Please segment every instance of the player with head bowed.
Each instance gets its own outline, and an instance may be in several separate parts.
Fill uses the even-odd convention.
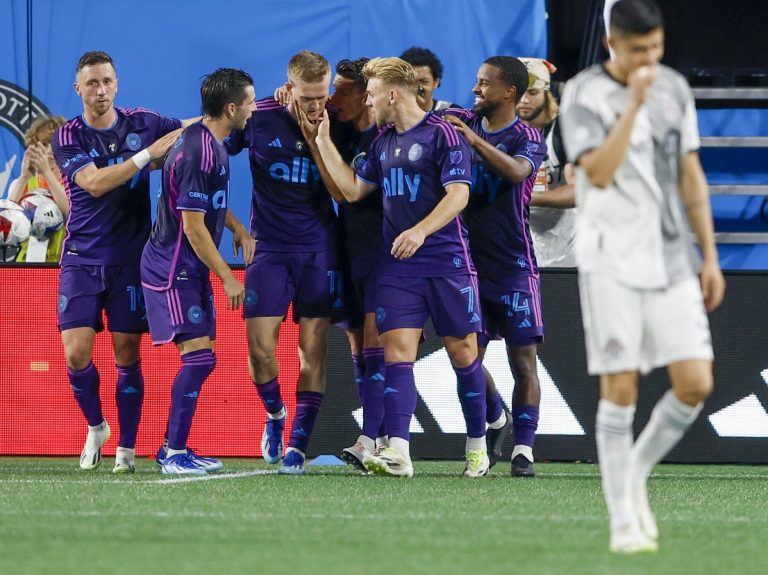
[[[565,143],[569,159],[578,166],[576,176],[577,220],[576,251],[589,373],[600,375],[600,394],[596,422],[596,435],[604,495],[610,516],[610,549],[621,554],[656,550],[658,529],[648,501],[646,481],[653,467],[675,446],[699,414],[713,386],[711,338],[706,313],[720,306],[725,284],[719,265],[706,182],[697,152],[700,145],[693,95],[682,75],[660,64],[664,48],[663,14],[654,0],[619,0],[611,10],[609,42],[613,51],[613,59],[587,69],[567,83],[562,102]],[[633,443],[633,424],[638,392],[638,374],[666,366],[672,386],[657,403],[647,425]],[[691,227],[703,256],[702,263],[691,243]]]
[[[225,141],[230,155],[248,148],[253,185],[251,233],[257,240],[257,253],[247,269],[244,314],[248,337],[250,374],[268,415],[261,446],[264,458],[269,463],[283,462],[277,472],[285,474],[304,474],[305,455],[326,388],[326,363],[328,331],[331,319],[342,311],[340,262],[338,256],[338,219],[298,120],[301,116],[311,126],[322,119],[329,93],[331,71],[327,60],[319,54],[304,50],[289,60],[286,87],[291,96],[291,105],[287,108],[271,97],[258,101],[258,108],[243,130],[234,131]],[[275,354],[280,326],[291,302],[295,321],[299,324],[300,375],[297,387],[297,410],[293,419],[288,447],[283,450],[283,433],[286,420],[286,412],[278,381],[278,366]]]
[[[524,123],[517,117],[516,107],[528,87],[529,73],[521,60],[508,56],[494,56],[486,60],[479,68],[474,89],[474,111],[450,110],[444,115],[466,138],[474,150],[472,188],[466,216],[472,250],[478,270],[481,304],[484,314],[484,331],[479,338],[480,356],[484,357],[489,341],[500,337],[505,340],[508,360],[515,380],[511,414],[506,411],[494,382],[487,370],[488,450],[493,465],[501,455],[501,447],[510,428],[514,427],[515,445],[511,456],[513,476],[533,476],[533,447],[539,416],[540,390],[537,372],[537,345],[543,338],[539,273],[528,222],[530,200],[536,174],[546,153],[546,146],[540,132]]]
[[[193,122],[167,118],[145,109],[116,108],[114,102],[119,86],[112,57],[102,51],[84,53],[76,67],[75,90],[83,101],[83,113],[63,125],[53,137],[52,148],[71,205],[62,252],[58,307],[58,323],[66,355],[69,380],[76,399],[88,424],[88,433],[80,461],[80,468],[93,469],[101,462],[101,447],[110,436],[110,427],[103,417],[99,392],[100,376],[92,360],[95,334],[103,329],[101,314],[106,311],[118,373],[116,395],[120,432],[114,472],[134,471],[134,448],[141,410],[144,387],[139,355],[140,334],[147,329],[139,273],[141,251],[150,234],[149,162],[164,156],[179,134],[182,126]]]
[[[163,474],[203,474],[223,467],[217,459],[198,456],[187,448],[187,440],[203,384],[216,365],[215,347],[216,327],[210,271],[221,279],[226,296],[228,309],[238,309],[243,301],[245,289],[217,250],[225,227],[233,233],[234,256],[241,250],[246,264],[252,261],[256,242],[229,209],[229,157],[222,141],[234,130],[243,129],[256,107],[253,81],[250,75],[240,69],[222,68],[204,77],[201,87],[203,119],[187,128],[170,152],[165,162],[157,218],[141,259],[141,276],[151,335],[155,345],[174,342],[180,354],[182,365],[173,382],[166,445],[160,463]]]
[[[332,143],[327,118],[321,123],[317,137],[319,151],[339,190],[349,202],[354,202],[377,190],[382,194],[384,207],[383,246],[379,262],[375,318],[384,348],[386,385],[384,400],[389,447],[376,454],[365,454],[364,467],[378,474],[412,477],[413,469],[410,456],[409,429],[417,398],[413,367],[423,326],[429,316],[441,336],[459,380],[458,391],[467,427],[465,476],[475,477],[487,475],[489,463],[485,448],[485,383],[477,353],[476,333],[482,327],[475,274],[461,212],[468,200],[470,177],[470,150],[455,129],[435,115],[420,108],[416,98],[418,85],[413,67],[399,58],[378,58],[368,62],[363,70],[368,82],[368,103],[382,129],[355,173],[344,161]]]

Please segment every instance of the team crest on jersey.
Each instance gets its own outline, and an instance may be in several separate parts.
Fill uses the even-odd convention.
[[[453,263],[456,268],[460,268],[464,265],[464,261],[463,257],[456,255],[453,259]]]
[[[498,150],[504,153],[507,153],[508,149],[506,145],[503,143],[498,143],[496,147]]]
[[[519,267],[524,268],[524,269],[528,267],[528,263],[526,259],[523,257],[519,257],[517,261],[517,265],[518,263]]]
[[[401,153],[402,149],[401,147],[397,147],[394,152],[395,157],[399,157],[400,153]]]
[[[126,143],[128,148],[132,151],[138,151],[141,147],[141,139],[139,135],[135,133],[129,133],[126,138]]]
[[[203,313],[202,309],[198,306],[191,306],[188,311],[188,318],[190,322],[194,324],[198,324],[202,322],[203,318]]]
[[[300,151],[303,150],[304,146],[304,144],[302,141],[298,140],[297,139],[295,146],[296,150]]]
[[[455,164],[459,164],[462,160],[462,153],[459,149],[455,151],[450,151],[449,154],[449,159],[450,163]]]
[[[422,146],[418,143],[414,143],[411,147],[408,152],[408,159],[413,162],[417,161],[421,158],[423,154],[423,150]]]
[[[108,149],[110,153],[112,153],[116,152],[117,146],[118,145],[114,142],[113,142],[108,145]]]

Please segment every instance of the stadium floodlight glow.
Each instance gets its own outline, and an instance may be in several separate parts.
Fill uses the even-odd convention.
[[[768,414],[756,395],[754,393],[708,416],[709,420],[719,437],[750,438],[768,438]]]

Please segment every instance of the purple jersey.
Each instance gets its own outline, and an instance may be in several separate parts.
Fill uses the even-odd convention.
[[[103,196],[96,198],[75,184],[76,173],[89,164],[102,168],[129,160],[134,154],[169,132],[181,127],[181,120],[166,118],[146,109],[116,108],[116,121],[110,128],[97,129],[88,125],[82,116],[75,117],[59,129],[52,141],[53,154],[63,177],[64,186],[70,201],[71,208],[66,225],[67,233],[62,250],[62,263],[97,265],[129,265],[138,263],[142,249],[149,236],[151,223],[151,205],[149,191],[149,166],[145,167],[132,178]]]
[[[372,193],[358,202],[341,204],[339,213],[343,228],[345,252],[353,267],[362,262],[378,259],[382,243],[382,223],[383,217],[382,194]],[[367,153],[378,132],[378,128],[374,125],[360,133],[351,122],[343,122],[331,121],[331,138],[344,160],[349,164],[361,153]]]
[[[453,183],[471,183],[471,152],[467,143],[451,125],[430,112],[417,125],[402,133],[398,133],[392,124],[383,128],[372,144],[367,159],[356,171],[359,178],[382,189],[384,210],[383,241],[380,265],[380,273],[410,277],[432,277],[475,272],[469,252],[466,227],[460,215],[425,239],[424,243],[410,259],[398,260],[390,254],[392,244],[399,234],[414,226],[432,212],[445,195],[444,186]]]
[[[150,289],[159,290],[184,287],[195,282],[190,280],[208,279],[209,269],[196,254],[184,233],[182,211],[203,211],[205,225],[217,248],[220,243],[226,219],[229,194],[229,157],[223,145],[219,143],[203,123],[199,122],[187,128],[169,153],[164,165],[162,181],[162,195],[158,203],[158,212],[151,236],[145,247],[141,262],[142,285]]]
[[[270,97],[257,102],[257,108],[243,131],[235,131],[224,141],[231,156],[248,147],[253,186],[253,194],[250,229],[261,251],[297,252],[322,251],[336,246],[338,224],[331,199],[323,184],[299,125],[286,108]]]
[[[517,119],[501,130],[489,133],[483,126],[483,118],[467,110],[452,109],[445,112],[457,115],[480,137],[511,156],[525,159],[533,166],[530,176],[519,184],[510,183],[491,170],[479,154],[474,153],[472,167],[472,186],[469,204],[465,212],[472,251],[480,277],[502,278],[522,273],[538,276],[538,269],[529,228],[529,204],[537,171],[546,154],[546,145],[540,132]]]

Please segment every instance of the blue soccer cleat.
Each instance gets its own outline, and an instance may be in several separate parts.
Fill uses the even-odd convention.
[[[305,454],[294,448],[288,448],[282,465],[278,469],[278,474],[303,475],[306,473],[304,466],[305,460]]]
[[[190,457],[187,453],[181,453],[166,458],[162,460],[161,465],[162,473],[166,475],[207,475],[206,470],[197,465]]]
[[[263,457],[266,463],[275,464],[279,462],[283,456],[283,433],[286,420],[287,419],[285,410],[283,410],[283,418],[275,419],[268,417],[264,430],[261,442],[261,448]]]
[[[187,448],[187,454],[193,462],[201,468],[208,472],[217,471],[223,469],[224,465],[220,460],[213,458],[200,456],[192,448]],[[158,465],[163,465],[163,461],[167,456],[167,447],[163,444],[157,451],[155,459]]]

